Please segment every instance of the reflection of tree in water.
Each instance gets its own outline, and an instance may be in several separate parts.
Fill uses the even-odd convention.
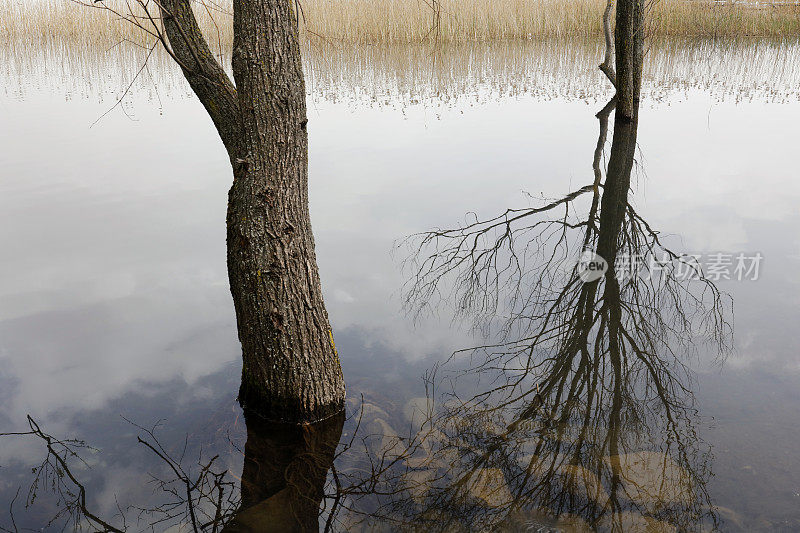
[[[133,424],[140,433],[138,440],[157,460],[147,466],[149,482],[155,496],[151,501],[129,504],[116,502],[116,511],[109,513],[101,512],[94,497],[97,487],[82,483],[90,464],[83,459],[99,451],[81,440],[57,438],[47,433],[29,416],[29,431],[1,434],[5,437],[32,437],[44,442],[45,456],[41,463],[32,468],[32,483],[26,488],[20,487],[8,504],[8,518],[0,522],[0,531],[14,532],[40,530],[108,532],[152,531],[253,532],[317,531],[320,505],[323,500],[326,478],[342,433],[344,412],[313,424],[300,425],[267,421],[254,412],[245,410],[246,438],[243,450],[231,439],[221,452],[227,454],[243,453],[244,464],[240,471],[231,472],[229,458],[221,454],[195,458],[185,442],[175,450],[159,441],[156,428],[147,428]]]
[[[709,341],[724,352],[730,328],[725,319],[724,298],[689,260],[665,247],[657,234],[628,202],[636,145],[637,121],[616,121],[605,182],[600,167],[612,102],[599,115],[601,131],[595,156],[595,182],[542,207],[508,211],[493,219],[473,222],[459,228],[433,231],[420,236],[408,304],[418,309],[445,292],[455,297],[461,316],[471,315],[486,332],[500,329],[500,341],[469,350],[469,369],[446,373],[460,381],[440,408],[426,401],[415,448],[382,486],[383,495],[363,523],[395,523],[421,530],[479,530],[496,527],[514,529],[531,520],[612,531],[694,530],[718,524],[706,487],[711,459],[695,435],[691,375],[684,361],[700,341]],[[577,274],[576,258],[582,249],[595,250],[611,266],[600,280],[583,284]],[[624,278],[618,270],[623,257],[643,257],[644,271]],[[581,216],[577,203],[589,199],[588,212]],[[679,269],[692,271],[695,279],[683,280]],[[396,451],[390,446],[383,449],[390,456]]]
[[[143,511],[156,526],[179,523],[193,531],[427,530],[452,531],[492,529],[515,530],[550,524],[566,530],[647,531],[695,530],[718,523],[705,485],[710,473],[710,455],[695,435],[691,375],[685,363],[700,342],[708,341],[723,351],[730,332],[720,292],[685,258],[669,249],[629,202],[638,121],[616,120],[605,179],[602,164],[613,100],[599,113],[600,133],[594,156],[595,182],[540,207],[510,210],[497,217],[418,236],[414,267],[417,274],[408,291],[410,308],[421,310],[448,294],[455,298],[461,319],[469,317],[497,342],[461,352],[470,355],[470,367],[459,370],[454,360],[429,375],[431,388],[453,383],[444,398],[434,392],[408,405],[409,438],[398,437],[396,419],[381,407],[364,402],[346,422],[341,416],[304,426],[271,423],[248,413],[242,478],[224,471],[212,458],[188,472],[160,446],[151,432],[145,440],[174,474],[159,482],[168,502]],[[132,531],[140,528],[92,514],[85,504],[84,488],[71,483],[65,464],[55,460],[49,470],[76,494],[65,512],[96,531]],[[601,279],[584,284],[579,278],[575,260],[583,249],[595,250],[611,266]],[[620,277],[625,257],[643,257],[644,273]],[[678,268],[695,273],[694,279],[682,280]],[[241,499],[236,497],[234,478],[241,483]]]
[[[245,446],[245,460],[241,483],[242,500],[240,510],[232,521],[225,526],[225,532],[253,531],[316,531],[318,527],[318,513],[324,497],[325,480],[334,458],[337,445],[341,436],[344,419],[344,413],[316,423],[302,426],[267,422],[252,412],[247,417],[247,442]]]

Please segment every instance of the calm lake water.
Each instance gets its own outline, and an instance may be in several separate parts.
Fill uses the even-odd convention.
[[[115,107],[137,68],[134,51],[99,58],[61,51],[40,51],[21,57],[6,53],[0,92],[0,251],[0,431],[24,431],[29,413],[49,435],[81,438],[94,447],[75,468],[86,486],[90,507],[111,518],[119,506],[157,502],[147,475],[164,467],[135,437],[157,423],[159,442],[179,455],[186,441],[188,465],[200,454],[216,455],[239,476],[246,431],[236,402],[241,356],[225,266],[225,209],[231,174],[227,157],[208,117],[178,76],[159,59]],[[600,128],[596,114],[613,94],[594,67],[599,61],[598,45],[581,43],[454,48],[437,53],[415,48],[316,51],[308,59],[311,210],[326,301],[348,385],[350,415],[364,411],[361,432],[403,435],[415,431],[414,408],[431,391],[422,377],[455,350],[487,342],[446,295],[419,316],[403,306],[413,271],[404,237],[435,228],[452,228],[501,215],[506,209],[538,206],[594,183],[593,163]],[[800,51],[797,45],[676,43],[650,47],[629,198],[634,209],[673,249],[700,256],[708,272],[715,254],[724,254],[717,286],[733,299],[723,316],[734,327],[726,355],[698,342],[696,351],[670,346],[691,371],[682,376],[683,438],[654,430],[645,440],[628,439],[627,457],[642,460],[623,477],[627,504],[614,511],[624,529],[656,531],[719,526],[722,531],[800,531],[800,372],[795,335],[800,318],[800,172],[797,165],[797,126],[800,122]],[[583,516],[592,491],[614,494],[602,474],[581,476],[582,488],[571,487],[563,467],[546,479],[549,492],[522,496],[515,489],[507,466],[482,469],[482,488],[472,493],[474,524],[513,531],[538,523],[564,530],[581,530],[566,515]],[[23,485],[14,508],[17,526],[42,527],[55,508],[46,492],[32,509],[23,508],[32,471],[47,453],[39,439],[4,437],[0,449],[0,526],[9,527],[8,504]],[[382,502],[354,498],[337,527],[355,529],[357,509],[372,513]],[[762,257],[758,272],[736,279],[736,256]],[[346,473],[370,446],[340,455],[336,467]],[[635,493],[677,477],[672,495]],[[465,420],[486,414],[476,405],[459,407]],[[462,459],[480,447],[473,443],[456,445]],[[356,416],[346,421],[344,443],[355,430]],[[479,388],[474,374],[456,387]],[[495,499],[511,490],[516,506]],[[601,167],[608,162],[612,136],[609,132]],[[408,519],[410,506],[390,510]],[[469,353],[449,364],[463,368]],[[132,531],[147,526],[129,517]],[[693,495],[683,499],[685,476]],[[417,513],[424,505],[411,497]]]

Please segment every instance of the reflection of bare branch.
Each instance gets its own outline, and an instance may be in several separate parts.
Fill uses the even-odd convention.
[[[521,299],[529,262],[542,253],[550,254],[549,260],[560,261],[567,258],[560,255],[566,231],[586,225],[587,221],[571,222],[569,207],[573,200],[594,190],[590,184],[541,207],[522,209],[510,209],[498,216],[484,221],[476,221],[459,228],[437,230],[415,236],[420,241],[414,245],[415,252],[409,263],[416,275],[408,287],[406,304],[410,309],[418,306],[421,311],[442,289],[446,282],[453,282],[452,290],[458,297],[457,308],[459,312],[472,313],[481,318],[494,315],[501,305],[500,298],[504,290],[511,294],[511,307]],[[522,225],[535,215],[547,212],[564,207],[564,216],[536,220],[529,226]],[[544,238],[556,238],[557,244],[552,251],[536,245]],[[550,280],[556,271],[541,271],[538,286],[543,288],[545,279]],[[534,234],[532,240],[519,247],[517,239],[523,234]],[[527,300],[533,300],[544,295],[538,293],[528,295]],[[418,261],[424,250],[431,253]]]
[[[172,477],[162,478],[151,474],[151,483],[169,499],[162,500],[156,507],[146,508],[134,505],[140,516],[152,516],[149,527],[167,525],[173,523],[187,524],[195,531],[219,531],[230,519],[238,507],[236,484],[228,478],[227,470],[216,470],[214,464],[220,456],[216,455],[205,461],[198,459],[197,465],[200,469],[193,475],[185,470],[183,463],[185,447],[179,458],[173,458],[161,444],[155,433],[155,428],[148,429],[126,419],[125,420],[146,434],[148,439],[137,438],[137,442],[147,448],[159,458],[161,465],[166,465],[172,473]]]
[[[509,210],[497,217],[472,221],[459,228],[433,231],[416,236],[415,276],[409,283],[407,306],[418,311],[428,306],[432,297],[448,290],[456,302],[456,316],[472,316],[476,326],[499,337],[498,341],[460,352],[470,353],[470,367],[455,374],[471,382],[464,400],[454,388],[450,407],[440,411],[431,423],[440,433],[433,457],[454,458],[442,479],[435,474],[423,501],[391,500],[389,513],[414,522],[432,516],[436,531],[457,523],[492,527],[531,506],[556,518],[564,512],[577,514],[592,527],[621,531],[633,516],[666,521],[682,530],[698,529],[702,521],[717,524],[706,489],[709,455],[700,451],[693,425],[692,377],[684,360],[699,339],[707,340],[724,354],[730,333],[723,296],[688,256],[671,251],[632,206],[628,198],[636,144],[637,120],[617,120],[604,184],[600,164],[612,102],[598,114],[600,133],[594,156],[595,183],[539,207]],[[608,262],[608,271],[599,279],[583,283],[578,276],[576,252],[592,249]],[[669,485],[669,497],[648,497],[649,484],[634,482],[643,462],[659,475],[651,460],[664,465],[659,479]],[[488,509],[476,486],[485,488],[491,479],[506,502]],[[623,277],[618,258],[642,257],[645,271]],[[591,200],[582,210],[578,203],[589,192]],[[678,267],[692,273],[689,280],[678,275]]]
[[[230,477],[227,470],[216,470],[214,466],[218,455],[206,461],[198,460],[199,469],[194,475],[183,467],[183,452],[179,458],[174,458],[161,444],[155,434],[156,427],[149,429],[128,421],[147,435],[147,439],[138,438],[138,442],[146,447],[158,457],[161,465],[167,467],[173,475],[163,478],[155,474],[150,473],[151,482],[162,496],[155,506],[147,507],[132,505],[127,509],[138,512],[140,524],[143,520],[147,530],[166,529],[175,525],[185,525],[192,531],[217,533],[229,521],[239,506],[237,485]],[[87,507],[85,486],[80,482],[70,466],[70,459],[88,466],[78,453],[82,449],[96,451],[82,441],[75,439],[58,439],[44,432],[32,418],[27,416],[31,431],[0,434],[4,437],[19,436],[34,436],[44,441],[48,453],[41,465],[33,469],[34,478],[28,491],[26,507],[32,506],[42,491],[50,491],[57,496],[55,513],[48,522],[48,526],[62,521],[64,529],[71,524],[75,530],[89,526],[92,531],[121,533],[129,530],[123,510],[117,502],[119,526],[114,526]],[[18,531],[14,522],[12,501],[11,516],[13,529],[3,531]]]
[[[4,433],[0,434],[4,437],[17,436],[34,436],[44,441],[47,452],[45,458],[39,466],[32,469],[34,478],[30,486],[26,500],[26,507],[34,503],[41,489],[51,489],[58,497],[61,507],[55,515],[48,521],[48,526],[64,519],[64,528],[71,523],[76,530],[86,520],[97,531],[101,531],[122,533],[122,531],[108,523],[89,510],[86,504],[86,491],[84,486],[76,477],[70,469],[68,462],[72,458],[88,466],[78,453],[83,449],[94,450],[82,441],[75,439],[58,439],[42,431],[32,417],[28,416],[27,420],[31,431]],[[11,504],[12,531],[18,531],[13,518],[13,505],[16,495]]]

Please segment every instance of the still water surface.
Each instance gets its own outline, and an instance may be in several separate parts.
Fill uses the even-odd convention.
[[[163,419],[158,439],[169,449],[180,450],[187,434],[190,453],[218,454],[238,475],[246,433],[235,399],[240,355],[225,266],[225,211],[230,172],[226,154],[202,108],[173,73],[154,71],[155,85],[142,82],[108,115],[132,70],[73,59],[35,64],[8,60],[0,100],[0,188],[0,431],[22,430],[28,412],[52,435],[78,436],[97,448],[80,470],[94,508],[111,517],[120,505],[154,501],[146,470],[163,467],[135,440],[140,431],[120,416],[149,428]],[[431,501],[438,512],[468,515],[474,523],[515,530],[533,522],[575,531],[579,520],[609,514],[626,529],[714,527],[726,530],[800,530],[800,366],[797,361],[800,194],[796,131],[800,118],[800,79],[796,46],[751,45],[668,45],[652,48],[640,115],[629,198],[637,213],[675,250],[708,257],[713,253],[763,255],[757,280],[720,280],[716,286],[733,298],[724,318],[733,325],[732,350],[723,357],[706,343],[694,351],[670,344],[691,371],[677,380],[690,393],[677,400],[690,423],[680,427],[684,439],[658,436],[662,423],[645,415],[640,422],[653,433],[626,440],[628,455],[601,453],[594,462],[568,461],[555,470],[530,467],[550,492],[520,493],[507,464],[482,467],[468,507],[447,500],[448,488],[426,477],[417,484],[430,491],[387,502],[353,497],[337,526],[355,529],[359,510],[420,521]],[[311,209],[326,300],[348,384],[350,414],[363,413],[361,434],[403,435],[417,431],[414,406],[430,391],[422,377],[455,350],[486,342],[447,298],[418,316],[404,308],[410,274],[404,237],[435,228],[452,228],[499,215],[507,209],[538,206],[592,183],[599,111],[612,94],[594,68],[596,47],[580,44],[546,47],[454,50],[434,58],[420,50],[341,52],[312,56],[308,61]],[[487,441],[476,428],[509,424],[473,403],[450,411],[447,402],[437,424],[439,451],[456,449],[462,461]],[[8,438],[0,449],[0,501],[9,502],[44,453],[40,442]],[[622,457],[624,502],[612,511],[597,511],[617,494],[603,472],[612,457]],[[337,457],[337,469],[362,468],[363,454],[377,452],[368,446]],[[44,510],[17,511],[17,524],[41,527],[48,511]],[[503,460],[517,463],[531,451],[518,447]],[[676,480],[671,488],[654,496],[646,488]],[[572,425],[555,440],[575,445]],[[600,162],[604,170],[612,149],[610,132]],[[345,423],[343,442],[355,431],[356,416]],[[479,390],[474,374],[462,386]],[[692,460],[681,460],[684,449],[692,449]],[[607,417],[594,429],[608,432]]]

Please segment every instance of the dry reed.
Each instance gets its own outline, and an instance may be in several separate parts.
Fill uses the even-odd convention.
[[[436,11],[431,9],[431,0],[302,0],[303,33],[312,42],[381,44],[416,43],[436,39],[441,42],[483,42],[544,39],[559,37],[598,37],[601,31],[601,14],[606,0],[435,0]],[[147,42],[144,33],[100,7],[115,0],[92,4],[95,8],[79,5],[69,0],[34,0],[27,2],[0,0],[0,45],[7,48],[56,45],[107,48],[126,41],[141,43]],[[648,19],[651,36],[717,38],[759,37],[795,39],[800,35],[800,5],[794,0],[790,3],[739,2],[722,2],[710,0],[657,0],[649,4]],[[231,40],[230,0],[218,4],[213,0],[204,0],[195,6],[201,26],[217,49],[225,51]]]
[[[307,47],[303,52],[309,100],[351,104],[355,107],[404,107],[421,103],[437,105],[461,102],[478,103],[504,97],[533,96],[539,99],[576,99],[598,104],[607,100],[613,90],[597,68],[605,49],[601,40],[556,39],[486,43],[454,43],[436,47],[429,45]],[[800,41],[776,43],[763,40],[718,40],[674,39],[654,41],[648,46],[644,74],[643,99],[649,103],[681,96],[696,89],[717,99],[755,99],[773,102],[797,101],[800,97]],[[155,106],[161,98],[194,97],[180,72],[167,54],[158,51],[148,58],[145,50],[128,46],[109,51],[68,47],[39,48],[13,53],[0,47],[0,93],[19,99],[38,92],[71,98],[87,98],[108,101],[110,106],[132,87],[130,98],[152,100]]]

